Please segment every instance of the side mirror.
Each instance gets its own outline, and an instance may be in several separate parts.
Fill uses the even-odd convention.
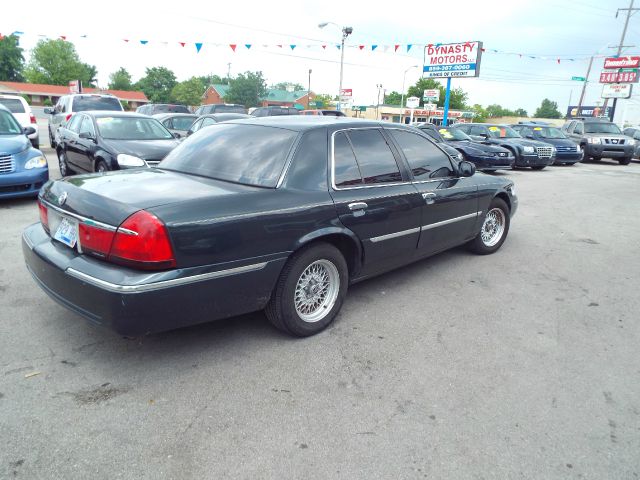
[[[52,107],[45,107],[44,109],[44,113],[50,115],[54,113],[54,108]]]
[[[476,168],[474,164],[470,162],[463,160],[458,163],[458,172],[459,176],[464,177],[469,177],[474,175],[476,171]]]
[[[172,134],[174,138],[178,139],[182,138],[182,135],[178,132],[173,132]]]
[[[530,135],[526,135],[526,138],[534,140],[537,138],[532,134],[528,134]]]
[[[84,139],[95,140],[94,136],[91,133],[87,132],[82,132],[79,134],[79,138]]]
[[[28,126],[26,127],[24,127],[23,130],[24,135],[31,135],[35,133],[36,133],[36,129],[34,127]]]

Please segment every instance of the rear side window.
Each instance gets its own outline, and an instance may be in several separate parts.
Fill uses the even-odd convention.
[[[79,131],[79,133],[87,133],[94,137],[95,137],[95,132],[93,124],[93,122],[89,117],[83,116],[83,118]]]
[[[16,99],[6,98],[0,98],[0,104],[5,106],[7,108],[13,113],[25,113],[25,109],[23,104],[20,100]]]
[[[428,140],[414,133],[398,130],[389,130],[403,152],[409,164],[415,179],[419,181],[424,180],[453,176],[454,174],[452,166],[448,156]]]
[[[348,134],[365,184],[374,184],[396,182],[402,181],[402,177],[395,159],[392,152],[382,134],[378,129],[366,129],[364,130],[351,130]]]
[[[122,107],[118,99],[114,97],[90,96],[78,96],[73,98],[73,104],[72,111],[76,112],[92,110],[115,111],[122,111]]]
[[[189,130],[190,127],[195,119],[195,117],[174,117],[172,120],[172,128],[178,130],[185,131]]]
[[[346,187],[356,185],[362,185],[362,176],[358,167],[355,156],[351,147],[349,140],[344,132],[338,132],[334,137],[334,178],[336,187]]]

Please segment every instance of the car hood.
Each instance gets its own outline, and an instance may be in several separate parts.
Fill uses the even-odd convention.
[[[116,140],[102,139],[104,146],[115,154],[126,154],[135,156],[147,160],[161,160],[180,143],[177,139],[155,140]]]
[[[543,147],[548,146],[544,143],[539,141],[522,138],[495,138],[490,140],[493,143],[512,145],[524,146],[539,147]]]
[[[453,146],[457,148],[466,149],[474,149],[481,152],[488,153],[490,152],[495,153],[506,152],[510,153],[509,151],[499,146],[487,143],[484,143],[467,140],[450,140],[449,143]]]
[[[242,185],[154,168],[142,168],[116,171],[99,174],[76,175],[47,183],[42,190],[42,197],[50,203],[69,212],[111,225],[119,225],[129,216],[139,210],[206,198],[221,199],[239,193],[248,193],[265,190],[261,188]],[[60,197],[67,197],[61,207]]]
[[[22,134],[17,135],[0,135],[0,155],[13,155],[21,152],[27,149],[31,146],[30,142],[26,136]]]
[[[585,133],[584,135],[589,137],[598,138],[603,138],[624,139],[632,139],[632,137],[627,136],[623,134],[618,134],[596,133]]]
[[[569,139],[553,138],[540,138],[538,141],[556,146],[575,146],[576,144],[575,142]]]

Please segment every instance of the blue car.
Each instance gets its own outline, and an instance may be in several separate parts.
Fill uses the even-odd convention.
[[[36,197],[43,184],[49,180],[49,174],[47,161],[41,151],[33,148],[27,135],[35,133],[34,127],[27,127],[23,129],[19,123],[8,109],[0,104],[0,198]]]
[[[552,145],[556,150],[555,165],[572,165],[583,160],[584,153],[580,146],[572,140],[568,138],[562,130],[551,125],[539,123],[532,123],[522,122],[512,126],[521,136],[527,138],[543,142]]]

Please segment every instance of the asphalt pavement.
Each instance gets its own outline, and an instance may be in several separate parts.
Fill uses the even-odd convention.
[[[50,300],[31,278],[23,264],[20,242],[22,229],[39,218],[34,200],[1,201],[0,213],[0,478],[51,479],[595,479],[637,479],[640,475],[640,296],[637,292],[640,277],[640,164],[605,162],[550,168],[537,172],[522,170],[497,174],[515,179],[520,206],[503,249],[490,256],[475,256],[460,248],[351,287],[341,314],[328,330],[308,339],[291,339],[272,328],[261,312],[139,339],[125,339],[89,324]],[[45,149],[55,177],[55,155]]]

